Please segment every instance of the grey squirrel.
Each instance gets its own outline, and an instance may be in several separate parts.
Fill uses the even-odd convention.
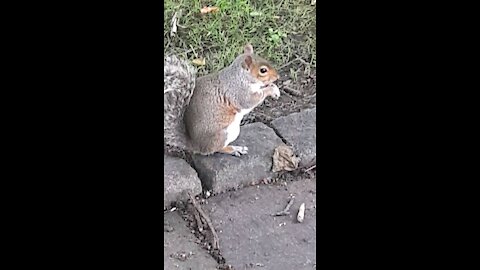
[[[217,72],[195,79],[196,74],[195,69],[185,61],[172,55],[164,57],[164,144],[180,148],[197,154],[208,155],[218,152],[238,156],[248,154],[248,148],[244,146],[229,145],[238,138],[240,131],[240,123],[243,117],[270,96],[277,99],[280,95],[279,89],[274,83],[279,77],[277,72],[268,61],[254,54],[252,45],[248,44],[244,48],[244,52],[237,57],[229,66]]]

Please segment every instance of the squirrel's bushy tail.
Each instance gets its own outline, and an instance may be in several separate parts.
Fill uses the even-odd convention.
[[[187,142],[185,126],[183,118],[185,110],[191,99],[195,86],[195,77],[196,73],[194,68],[187,62],[178,58],[173,55],[164,57],[164,143],[167,145],[178,147],[185,150],[187,146]]]

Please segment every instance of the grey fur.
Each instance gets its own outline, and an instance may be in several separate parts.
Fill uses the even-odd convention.
[[[224,120],[223,110],[219,110],[227,101],[239,109],[248,109],[256,106],[258,104],[250,99],[249,91],[251,84],[258,81],[249,72],[242,67],[242,64],[245,59],[246,55],[242,54],[235,59],[231,65],[221,70],[217,73],[213,73],[199,78],[197,78],[195,92],[191,99],[190,104],[186,110],[184,119],[186,124],[188,137],[191,142],[191,150],[195,153],[199,153],[205,155],[211,154],[218,149],[222,148],[226,139],[226,133],[222,132],[226,127],[220,125]]]
[[[250,72],[242,67],[242,64],[245,60],[246,54],[242,54],[233,61],[231,65],[218,72],[218,79],[223,89],[225,95],[227,95],[230,100],[235,102],[235,105],[243,109],[250,108],[257,104],[251,102],[249,98],[248,92],[250,88],[251,84],[260,82],[250,74]],[[233,92],[232,89],[236,89]]]
[[[194,68],[187,62],[178,58],[173,55],[164,57],[164,144],[184,149],[188,149],[188,142],[186,136],[186,131],[183,119],[184,113],[191,99],[195,86],[195,80],[196,72]]]
[[[211,74],[195,79],[195,69],[184,61],[179,59],[175,56],[167,56],[164,60],[164,138],[165,144],[203,155],[211,154],[223,148],[227,135],[225,131],[225,105],[232,105],[237,109],[251,109],[259,104],[258,98],[253,98],[250,89],[252,84],[260,81],[251,75],[249,71],[245,69],[243,64],[248,54],[242,54],[234,60],[232,64],[216,73]],[[263,91],[260,103],[265,99]],[[256,56],[251,55],[257,60],[264,60]],[[236,151],[237,155],[242,151]]]

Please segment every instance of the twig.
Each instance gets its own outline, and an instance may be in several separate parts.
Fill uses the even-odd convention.
[[[307,164],[301,167],[303,168],[307,168],[307,167],[309,168],[313,166],[316,166],[316,157],[314,157],[307,163],[305,163]]]
[[[279,70],[283,69],[283,68],[288,66],[294,62],[299,60],[298,56],[297,58],[291,61],[290,61],[283,65],[278,68],[277,70]]]
[[[315,168],[316,168],[316,164],[306,170],[304,171],[307,172]]]
[[[294,201],[295,196],[292,196],[290,200],[284,210],[281,211],[273,215],[276,216],[283,216],[288,215],[291,213],[289,212],[288,211],[292,205]]]
[[[194,197],[193,197],[191,193],[187,193],[190,198],[193,205],[200,215],[203,217],[211,231],[213,236],[213,241],[212,245],[213,249],[219,249],[219,239],[214,227],[209,217],[205,213]]]
[[[285,92],[285,95],[282,95],[288,97],[290,99],[294,102],[297,100],[293,97],[293,95],[288,92],[290,91],[285,91],[284,86],[283,85],[280,89],[281,91],[282,89],[284,93]]]
[[[299,90],[297,90],[288,86],[283,86],[282,88],[288,93],[295,96],[300,96],[300,97],[302,96]]]
[[[298,55],[296,55],[298,60],[304,64],[305,65],[309,66],[310,68],[311,64],[312,63],[307,62]]]
[[[203,230],[203,224],[199,215],[198,211],[193,211],[194,215],[197,225],[199,232],[202,232]]]

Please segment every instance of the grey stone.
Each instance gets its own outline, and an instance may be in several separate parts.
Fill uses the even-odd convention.
[[[187,270],[196,269],[215,270],[218,264],[208,252],[197,244],[195,236],[190,231],[186,225],[186,223],[177,212],[173,212],[164,214],[164,269],[172,269]]]
[[[271,185],[259,185],[221,194],[208,199],[208,203],[202,206],[210,217],[219,237],[219,243],[222,254],[227,264],[231,264],[236,269],[250,269],[249,267],[262,269],[293,270],[314,269],[316,261],[316,179],[287,182],[287,186]],[[290,215],[284,216],[272,216],[284,209],[288,202],[290,193],[295,196],[294,202],[289,210]],[[299,223],[296,218],[301,203],[305,203],[305,215],[303,223]]]
[[[164,156],[164,209],[168,208],[172,201],[188,200],[186,192],[190,192],[194,195],[201,193],[202,189],[201,187],[201,183],[196,172],[187,162],[182,159],[168,156]]]
[[[253,123],[241,127],[239,138],[230,145],[248,146],[248,154],[238,157],[226,154],[218,153],[209,156],[193,155],[193,161],[196,169],[204,187],[216,193],[241,186],[273,176],[272,167],[272,159],[275,147],[283,143],[273,130],[262,123]]]
[[[294,113],[284,117],[281,117],[272,121],[272,125],[282,138],[294,147],[294,151],[300,158],[300,166],[306,166],[316,159],[316,108],[305,110],[299,113]]]

